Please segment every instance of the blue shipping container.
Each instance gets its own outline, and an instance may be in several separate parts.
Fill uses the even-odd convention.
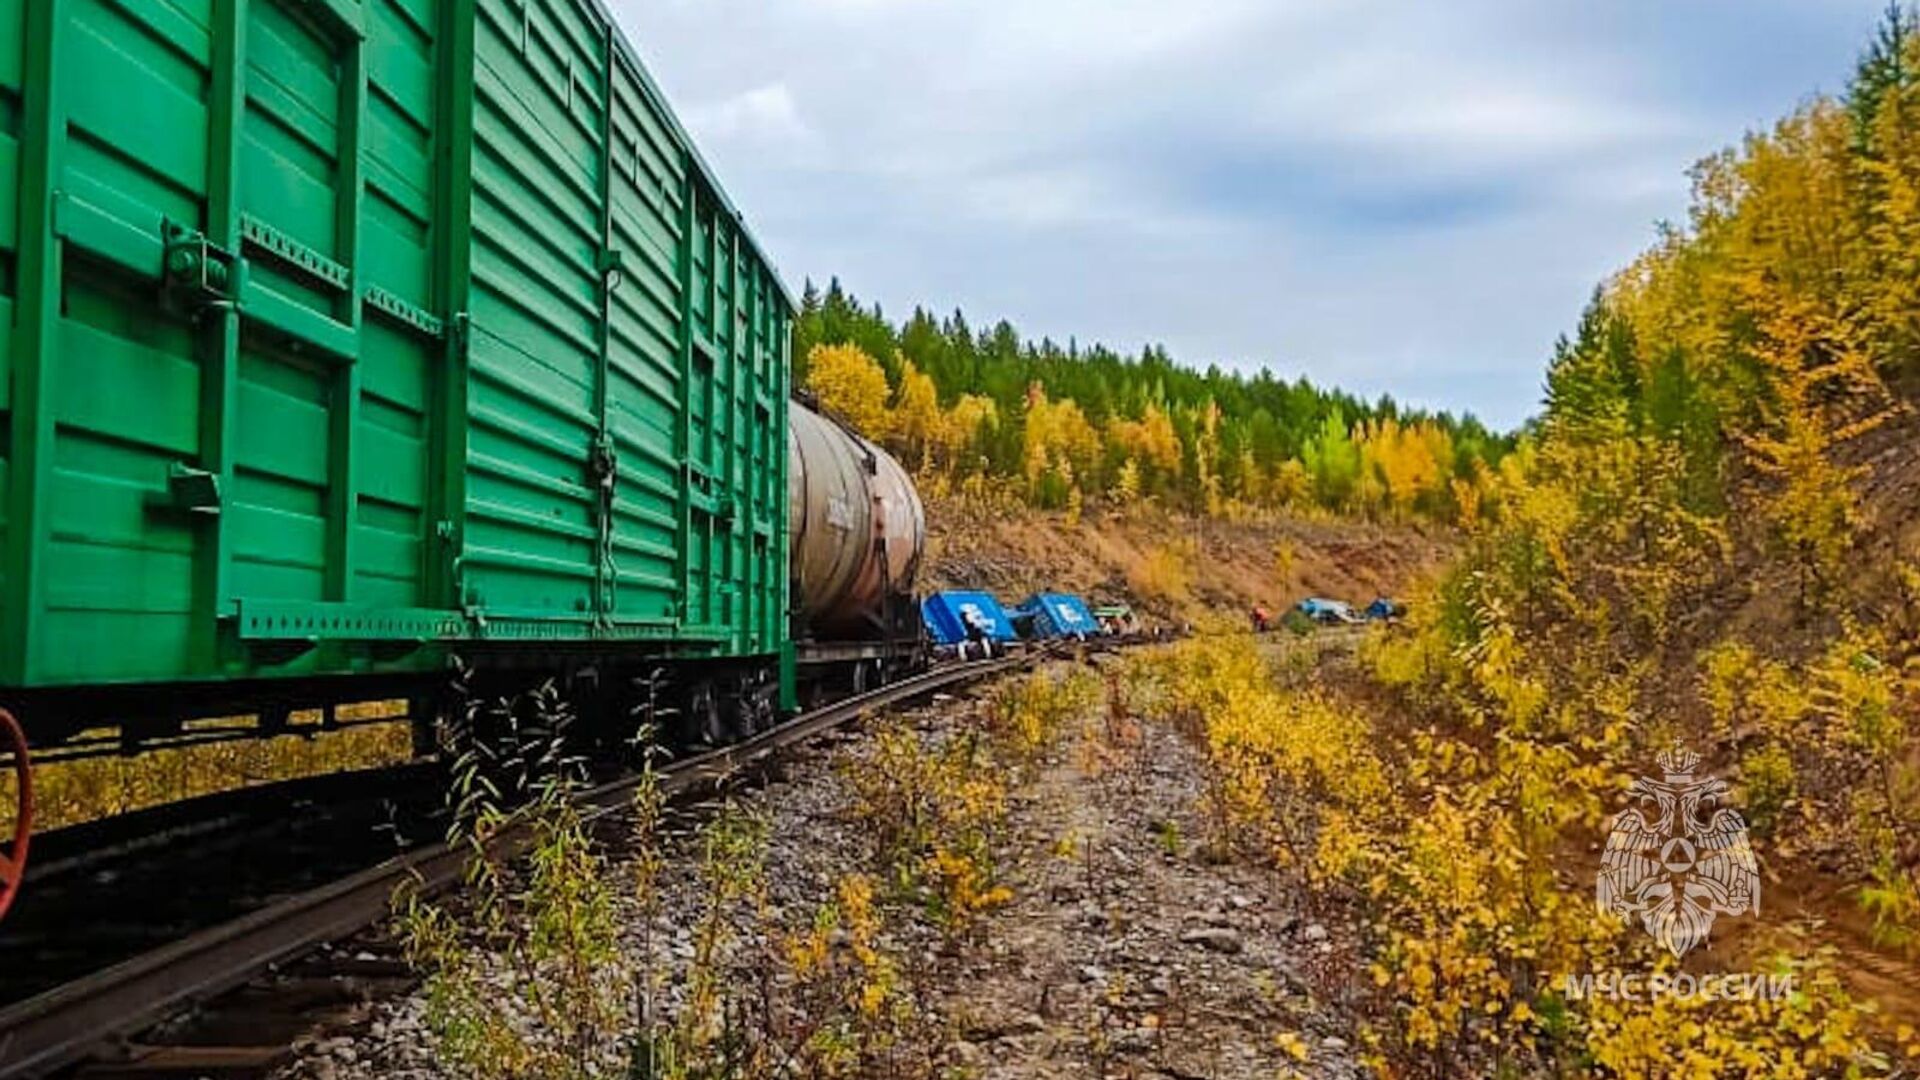
[[[1085,637],[1099,633],[1099,625],[1082,599],[1074,595],[1055,593],[1038,593],[1023,602],[1017,609],[1020,614],[1033,616],[1035,638]]]
[[[967,629],[970,621],[979,621],[984,627],[988,637],[998,641],[1013,641],[1017,637],[1012,621],[994,597],[984,592],[966,591],[953,591],[931,594],[921,604],[923,621],[935,642],[941,645],[952,645],[968,640]]]

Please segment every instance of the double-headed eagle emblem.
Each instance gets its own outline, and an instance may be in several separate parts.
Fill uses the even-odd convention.
[[[1597,879],[1596,898],[1601,909],[1630,923],[1637,917],[1655,939],[1679,958],[1707,938],[1717,916],[1760,912],[1760,878],[1743,817],[1728,804],[1729,786],[1719,778],[1694,776],[1700,755],[1675,747],[1656,756],[1665,779],[1638,778],[1628,792],[1635,804],[1614,817]]]

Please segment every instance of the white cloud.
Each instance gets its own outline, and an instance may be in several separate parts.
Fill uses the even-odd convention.
[[[835,275],[895,313],[915,303],[1016,320],[1030,333],[1132,346],[1163,339],[1186,362],[1259,361],[1371,392],[1387,389],[1514,423],[1532,407],[1551,339],[1574,321],[1594,282],[1650,240],[1653,220],[1684,215],[1687,164],[1818,88],[1839,86],[1882,0],[1806,5],[1795,0],[1609,0],[1604,4],[1541,4],[1534,0],[821,0],[610,0],[638,47],[760,236],[791,279]]]
[[[816,135],[803,120],[791,90],[785,82],[774,82],[748,89],[711,104],[697,105],[686,112],[683,120],[705,140],[748,144],[755,149],[810,147],[816,142]]]

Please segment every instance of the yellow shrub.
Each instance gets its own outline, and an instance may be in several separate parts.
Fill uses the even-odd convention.
[[[1852,1001],[1836,975],[1831,952],[1819,951],[1801,960],[1780,953],[1768,965],[1768,975],[1792,976],[1795,992],[1778,1000],[1757,993],[1749,1000],[1713,1000],[1703,996],[1659,995],[1637,1002],[1599,995],[1582,1002],[1586,1049],[1594,1065],[1623,1080],[1657,1080],[1668,1077],[1806,1078],[1891,1073],[1892,1062],[1874,1050],[1868,1031],[1871,1007]]]
[[[1018,757],[1029,758],[1059,738],[1067,722],[1086,714],[1099,699],[1101,689],[1096,677],[1086,668],[1073,667],[1065,669],[1042,669],[1014,682],[995,697],[991,715],[996,733],[1009,743]]]
[[[937,744],[905,726],[894,725],[878,732],[872,755],[845,761],[841,767],[853,797],[852,811],[873,833],[880,862],[888,867],[895,887],[922,903],[951,933],[966,929],[980,913],[1011,900],[1011,892],[997,883],[991,838],[1006,815],[1004,772],[987,757],[980,739],[964,733]]]
[[[1322,806],[1358,807],[1378,804],[1387,789],[1384,771],[1370,744],[1372,730],[1364,718],[1319,693],[1284,690],[1248,635],[1226,634],[1185,642],[1168,653],[1165,704],[1185,718],[1186,729],[1203,743],[1209,766],[1208,804],[1217,848],[1254,848],[1285,864],[1303,865],[1321,826]]]
[[[1581,707],[1545,702],[1490,713],[1491,729],[1430,729],[1389,736],[1336,696],[1287,689],[1250,639],[1240,636],[1186,642],[1128,667],[1135,703],[1148,703],[1204,747],[1211,781],[1205,797],[1230,850],[1296,866],[1319,893],[1344,887],[1363,908],[1372,988],[1366,1055],[1383,1073],[1433,1075],[1564,1074],[1583,1069],[1622,1077],[1768,1075],[1762,1062],[1791,1062],[1784,1075],[1832,1075],[1887,1067],[1872,1051],[1867,1009],[1847,996],[1822,956],[1770,961],[1802,981],[1794,997],[1773,1002],[1571,1000],[1562,989],[1565,977],[1602,971],[1665,971],[1650,938],[1596,912],[1590,890],[1563,879],[1565,847],[1603,828],[1631,771],[1621,763],[1631,698],[1604,679]],[[1876,694],[1835,674],[1829,697],[1846,714],[1871,713]],[[1405,664],[1405,641],[1376,643],[1375,664]],[[1756,760],[1749,782],[1783,783],[1777,762]],[[1515,668],[1532,662],[1522,638],[1507,642]],[[1587,722],[1603,730],[1564,737]]]

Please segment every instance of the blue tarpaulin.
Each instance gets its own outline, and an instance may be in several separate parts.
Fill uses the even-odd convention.
[[[941,645],[952,645],[969,640],[968,627],[970,621],[979,621],[989,639],[1000,641],[1016,641],[1016,634],[1012,620],[994,597],[984,592],[968,591],[950,591],[929,595],[922,602],[921,608],[923,621],[934,641]]]
[[[1100,627],[1083,600],[1075,595],[1055,593],[1037,593],[1018,606],[1018,613],[1033,617],[1033,633],[1036,638],[1085,637],[1099,633]]]
[[[1328,623],[1338,622],[1349,623],[1360,621],[1348,604],[1340,601],[1317,597],[1310,597],[1299,602],[1296,606],[1301,613],[1317,622]]]

